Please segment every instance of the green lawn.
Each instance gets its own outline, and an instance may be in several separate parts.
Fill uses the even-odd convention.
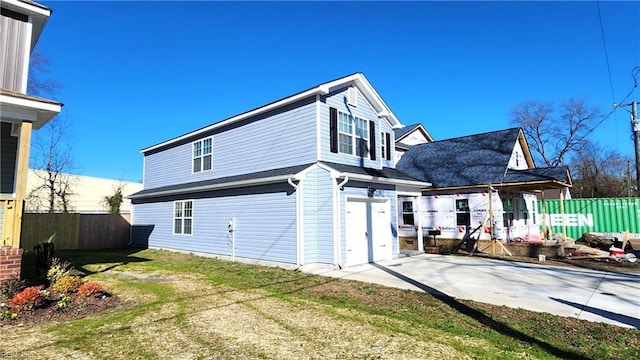
[[[95,315],[58,324],[1,328],[0,354],[15,355],[19,358],[156,359],[328,359],[554,359],[638,359],[640,355],[640,331],[550,315],[434,296],[427,294],[346,280],[319,277],[289,270],[241,264],[164,251],[146,250],[119,251],[60,251],[56,254],[104,285],[106,289],[130,304],[126,309],[114,309]]]

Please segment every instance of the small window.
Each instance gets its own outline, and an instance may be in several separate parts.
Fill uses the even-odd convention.
[[[183,234],[188,235],[192,234],[193,204],[193,200],[189,200],[185,201],[174,201],[174,234]]]
[[[470,211],[468,199],[460,199],[456,201],[456,222],[457,226],[470,226],[471,222],[470,215]]]
[[[212,137],[211,137],[193,142],[192,149],[193,147],[193,173],[197,173],[203,171],[208,171],[212,169]]]
[[[413,203],[410,201],[406,201],[402,203],[402,211],[403,225],[415,225],[413,207]]]
[[[380,136],[381,148],[381,152],[382,158],[387,160],[386,157],[386,144],[385,133],[381,131]]]

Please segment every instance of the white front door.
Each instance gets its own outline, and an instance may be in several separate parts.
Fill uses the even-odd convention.
[[[389,259],[392,257],[392,242],[390,214],[390,205],[388,200],[380,199],[348,199],[346,203],[346,265],[354,265]]]

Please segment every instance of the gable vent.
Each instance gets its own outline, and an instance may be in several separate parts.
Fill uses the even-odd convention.
[[[352,86],[348,88],[348,104],[355,107],[357,106],[357,100],[358,96],[357,89],[353,86]]]

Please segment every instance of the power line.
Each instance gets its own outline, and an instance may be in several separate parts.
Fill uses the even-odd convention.
[[[605,57],[607,68],[610,86],[612,98],[612,101],[615,102],[615,97],[613,84],[612,79],[609,59],[604,29],[601,13],[599,1],[596,1],[600,26],[601,34]]]

